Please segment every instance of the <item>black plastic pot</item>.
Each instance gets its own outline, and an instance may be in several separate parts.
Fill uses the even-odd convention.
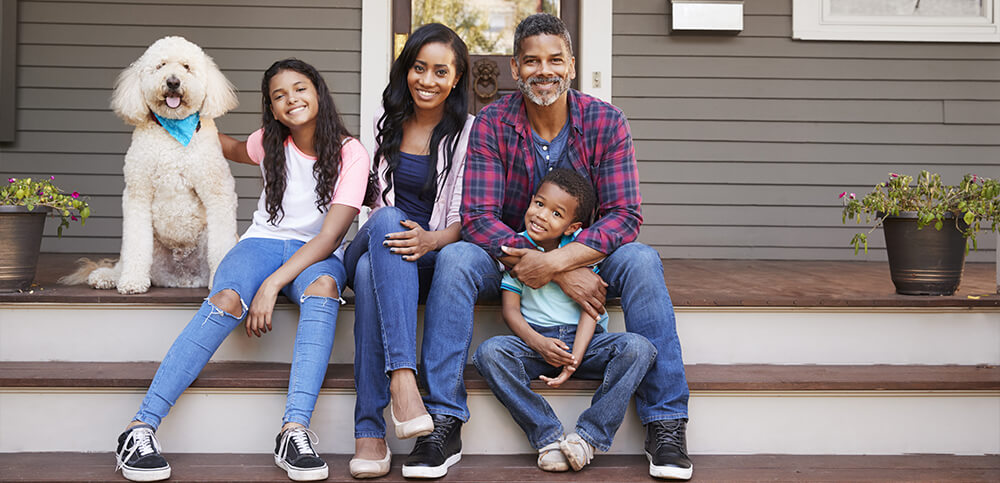
[[[952,295],[958,289],[964,269],[966,238],[956,225],[955,215],[947,213],[944,224],[940,231],[935,229],[933,223],[917,230],[917,217],[915,212],[903,212],[896,216],[887,216],[883,222],[884,233],[892,281],[896,288],[897,293],[907,295]],[[959,220],[963,229],[965,223]]]
[[[31,211],[19,206],[0,206],[0,292],[11,292],[27,289],[33,280],[35,275],[46,215],[49,211],[49,207],[36,207]]]

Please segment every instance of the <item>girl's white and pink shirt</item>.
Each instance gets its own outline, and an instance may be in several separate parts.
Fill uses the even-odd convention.
[[[268,222],[269,215],[266,209],[266,192],[262,191],[250,226],[240,239],[253,238],[292,239],[307,242],[320,232],[326,213],[317,209],[315,189],[316,181],[313,174],[313,166],[317,157],[307,155],[300,150],[289,136],[285,143],[286,173],[286,186],[282,202],[283,216],[274,225]],[[358,209],[362,206],[368,179],[369,155],[358,139],[346,138],[341,147],[341,163],[330,204],[341,204]],[[247,153],[253,162],[261,166],[262,176],[266,176],[262,163],[265,153],[262,142],[263,129],[251,133],[247,140]],[[337,252],[341,254],[342,246]]]

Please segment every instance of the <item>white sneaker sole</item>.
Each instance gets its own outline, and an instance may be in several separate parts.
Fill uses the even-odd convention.
[[[149,482],[165,480],[169,478],[171,473],[171,469],[168,464],[167,468],[157,469],[137,469],[125,467],[122,468],[122,473],[125,478],[131,481],[142,482]]]
[[[286,471],[289,478],[294,481],[313,481],[328,479],[328,466],[324,464],[322,467],[306,469],[297,469],[286,463],[275,455],[275,465]]]
[[[461,453],[457,453],[450,457],[441,465],[436,467],[416,466],[402,466],[402,476],[405,478],[424,478],[429,479],[442,477],[446,475],[449,467],[459,462],[461,458]]]
[[[693,472],[693,467],[689,468],[681,468],[673,466],[657,466],[652,463],[652,456],[646,451],[646,456],[650,463],[649,468],[649,474],[654,477],[665,479],[671,479],[688,480],[692,478]]]

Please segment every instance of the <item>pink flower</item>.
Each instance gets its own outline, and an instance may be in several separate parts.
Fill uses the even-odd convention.
[[[846,190],[845,192],[843,192],[837,197],[843,199],[847,194]]]
[[[72,198],[78,198],[80,196],[78,192],[75,191],[71,194]]]
[[[849,197],[851,198],[849,199],[854,199],[856,198],[856,194],[854,193],[850,193]]]
[[[899,177],[899,174],[893,173],[889,173],[890,175],[890,177],[895,178]]]
[[[55,176],[50,176],[50,180],[54,180],[55,178]]]
[[[8,178],[8,182],[10,183],[14,183],[15,181],[15,179],[13,178]]]
[[[73,221],[77,221],[78,219],[75,215],[71,215],[71,220]]]

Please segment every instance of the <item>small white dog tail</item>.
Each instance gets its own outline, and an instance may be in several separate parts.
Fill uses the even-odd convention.
[[[58,279],[57,282],[62,285],[80,285],[88,282],[88,277],[90,273],[99,268],[113,268],[117,260],[115,259],[103,259],[96,262],[86,258],[81,258],[77,260],[78,269],[72,273]]]

